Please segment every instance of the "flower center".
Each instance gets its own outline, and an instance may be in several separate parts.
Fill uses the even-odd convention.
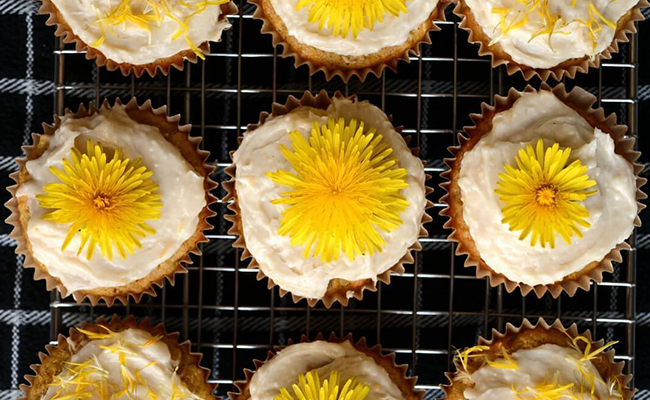
[[[549,207],[557,205],[558,189],[550,185],[543,185],[536,189],[535,196],[535,200],[539,205]]]
[[[111,203],[111,201],[110,197],[104,194],[99,194],[94,198],[93,203],[94,205],[97,210],[103,210],[110,207]]]

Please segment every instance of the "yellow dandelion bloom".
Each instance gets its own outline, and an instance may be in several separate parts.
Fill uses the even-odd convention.
[[[149,234],[155,234],[155,230],[148,225],[146,221],[160,218],[162,204],[158,192],[158,186],[151,180],[153,173],[141,164],[141,160],[131,161],[123,156],[121,149],[115,150],[109,162],[109,156],[100,144],[88,140],[86,153],[82,153],[75,148],[71,148],[71,160],[63,159],[63,170],[51,166],[50,170],[61,182],[48,184],[43,187],[44,193],[36,196],[41,207],[54,210],[44,215],[43,219],[61,224],[71,224],[68,233],[62,245],[63,251],[78,233],[81,239],[78,255],[86,248],[86,259],[91,259],[97,246],[100,246],[101,256],[111,261],[114,247],[123,259],[129,254],[133,254],[135,249],[141,247],[139,239]]]
[[[322,382],[316,371],[311,371],[307,373],[299,375],[297,384],[292,385],[295,397],[284,387],[280,388],[280,393],[272,400],[364,400],[367,396],[369,392],[369,386],[362,384],[355,378],[348,379],[341,387],[340,374],[338,371],[332,371],[329,377]]]
[[[403,223],[399,215],[409,204],[400,191],[408,187],[405,169],[399,167],[397,159],[391,156],[392,150],[374,128],[366,131],[363,123],[352,119],[347,123],[342,119],[329,119],[328,124],[321,127],[314,121],[309,142],[298,130],[290,133],[293,151],[282,145],[282,153],[292,166],[295,172],[281,170],[265,174],[276,183],[291,188],[272,203],[290,206],[283,212],[279,234],[290,236],[292,245],[304,245],[304,258],[312,254],[326,262],[338,259],[340,251],[352,261],[357,254],[372,254],[376,251],[381,251],[385,241],[378,231],[389,232]]]
[[[517,168],[509,165],[504,165],[504,172],[499,174],[498,187],[495,191],[503,205],[502,210],[503,218],[501,223],[508,224],[511,231],[522,231],[518,239],[522,240],[531,235],[530,245],[534,247],[538,241],[543,248],[548,244],[554,249],[556,233],[560,235],[566,243],[570,245],[573,234],[580,238],[584,236],[578,226],[589,229],[590,225],[587,220],[589,213],[581,202],[588,197],[595,194],[598,190],[586,190],[596,186],[596,182],[588,178],[587,169],[578,159],[566,166],[571,153],[570,147],[561,151],[557,143],[545,150],[543,140],[538,140],[535,150],[531,144],[520,150],[516,160]]]
[[[300,10],[305,7],[309,7],[309,12],[308,19],[309,23],[318,23],[319,30],[326,26],[328,30],[331,30],[335,36],[346,37],[351,29],[355,39],[359,32],[365,29],[373,30],[375,22],[381,23],[387,14],[397,17],[402,12],[407,14],[406,0],[299,0],[295,9]]]

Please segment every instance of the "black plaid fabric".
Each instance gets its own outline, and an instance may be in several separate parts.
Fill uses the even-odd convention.
[[[650,278],[650,222],[638,231],[637,260],[636,320],[627,316],[627,291],[620,287],[599,287],[597,293],[579,293],[573,298],[563,297],[561,305],[556,300],[527,298],[523,304],[519,293],[504,294],[498,302],[498,289],[487,289],[484,280],[455,279],[453,296],[449,292],[450,264],[457,277],[471,277],[473,271],[462,269],[462,258],[450,256],[450,243],[427,241],[415,267],[408,267],[406,277],[394,278],[390,286],[382,286],[381,296],[369,292],[362,301],[352,301],[347,310],[318,308],[308,312],[304,304],[294,305],[288,297],[280,298],[276,290],[269,293],[264,282],[256,282],[254,273],[237,272],[236,254],[227,235],[229,224],[223,220],[224,204],[213,207],[221,215],[213,220],[215,238],[204,246],[203,270],[196,268],[153,298],[145,298],[140,306],[91,308],[86,305],[51,308],[51,301],[59,302],[46,291],[43,281],[33,282],[33,271],[22,269],[22,259],[14,254],[15,244],[8,238],[9,226],[1,225],[0,234],[0,400],[18,398],[18,387],[45,344],[67,328],[103,315],[132,313],[166,323],[168,330],[177,330],[205,354],[203,364],[213,369],[212,378],[220,383],[220,396],[232,389],[231,380],[243,377],[242,368],[252,368],[252,358],[264,358],[269,344],[285,344],[305,333],[313,337],[316,332],[350,332],[398,352],[398,361],[408,363],[430,399],[440,396],[439,386],[448,367],[448,325],[452,323],[452,347],[472,346],[477,336],[508,321],[519,324],[522,315],[552,315],[559,310],[568,323],[577,320],[582,328],[592,328],[594,301],[597,305],[598,337],[621,340],[616,352],[624,355],[629,344],[626,325],[636,324],[635,385],[640,389],[637,399],[650,398],[650,291],[644,289]],[[466,43],[467,35],[458,30],[458,53],[454,53],[454,25],[448,24],[432,36],[435,45],[426,47],[421,72],[417,62],[400,65],[399,74],[388,73],[385,82],[371,77],[363,85],[354,80],[346,87],[337,79],[328,83],[319,75],[310,80],[304,68],[294,69],[292,61],[279,58],[274,65],[270,38],[259,34],[260,24],[249,18],[254,8],[245,5],[243,23],[243,52],[252,56],[237,59],[239,20],[211,50],[235,56],[209,58],[207,62],[187,68],[190,72],[175,72],[170,76],[133,80],[96,68],[81,55],[67,55],[64,75],[65,107],[76,108],[80,103],[119,96],[127,100],[133,93],[140,98],[151,98],[156,106],[168,103],[173,114],[182,112],[187,121],[194,124],[194,134],[203,134],[213,161],[228,162],[228,153],[237,147],[237,126],[255,122],[260,111],[268,110],[276,92],[279,102],[308,88],[357,93],[379,105],[382,86],[386,93],[407,93],[413,96],[386,96],[385,109],[408,131],[415,132],[416,118],[420,115],[422,157],[434,176],[429,186],[437,186],[447,147],[453,143],[452,127],[468,125],[470,112],[479,112],[481,101],[489,101],[491,90],[497,91],[497,72],[502,75],[501,89],[526,86],[520,76],[506,77],[503,71],[491,71],[487,62],[458,62],[456,119],[452,115],[453,57],[476,58],[476,47]],[[41,132],[40,123],[51,122],[55,107],[55,30],[45,26],[46,17],[37,15],[38,2],[31,0],[0,0],[0,122],[0,178],[6,187],[12,183],[8,177],[31,132]],[[645,151],[644,162],[650,153],[646,132],[650,125],[650,22],[642,22],[639,31],[639,149]],[[602,96],[623,100],[631,68],[605,67],[602,74]],[[588,76],[580,76],[573,82],[596,94],[598,90],[598,71],[592,70]],[[620,123],[627,123],[626,104],[621,102],[604,102],[607,112],[617,112]],[[428,228],[432,239],[447,237],[438,216]],[[416,97],[418,75],[422,75],[422,93],[442,93],[446,96],[423,96],[419,113]],[[618,265],[614,274],[605,278],[609,282],[626,282],[628,272]],[[628,59],[630,47],[624,44],[612,63],[621,63]],[[241,103],[236,93],[238,73],[242,74]],[[226,180],[222,165],[214,179]],[[206,89],[204,102],[200,101],[202,83]],[[431,199],[437,201],[441,192],[437,189]],[[267,71],[277,71],[275,81]],[[168,82],[175,90],[165,90]],[[648,223],[646,211],[641,218]],[[9,215],[3,207],[3,219]]]

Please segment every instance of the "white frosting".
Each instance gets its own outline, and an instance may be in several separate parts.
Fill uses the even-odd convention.
[[[133,378],[137,370],[142,378],[160,399],[171,399],[173,391],[172,384],[183,393],[188,395],[182,399],[189,399],[194,397],[179,377],[174,373],[180,362],[171,358],[170,350],[164,342],[158,341],[145,347],[142,346],[154,338],[146,331],[131,328],[114,334],[112,338],[91,340],[79,346],[70,341],[68,341],[74,352],[69,361],[73,363],[83,363],[94,358],[93,365],[107,371],[108,395],[119,394],[123,390],[121,366],[118,353],[101,347],[123,346],[126,354],[125,367]],[[145,387],[137,384],[133,393],[115,398],[121,400],[131,399],[138,400],[146,400],[150,398]],[[51,386],[42,400],[50,399],[55,396],[61,386]],[[66,369],[57,376],[63,379],[69,379],[72,374]],[[99,379],[99,372],[88,375],[88,381],[93,381],[94,376]],[[102,400],[96,392],[89,400]],[[75,385],[70,388],[74,389]]]
[[[101,114],[79,119],[64,116],[60,127],[50,139],[49,146],[39,158],[25,163],[31,179],[19,187],[17,197],[27,196],[31,217],[27,229],[27,235],[32,246],[32,256],[47,268],[49,275],[59,279],[70,292],[89,289],[124,285],[143,277],[176,252],[185,240],[192,236],[199,221],[198,216],[206,204],[202,177],[195,172],[175,146],[166,140],[156,127],[139,124],[130,119],[122,107],[115,106],[111,111],[103,110]],[[98,141],[107,147],[122,148],[125,157],[134,160],[141,157],[144,165],[153,172],[153,180],[158,185],[163,205],[160,219],[146,221],[157,233],[140,239],[142,247],[125,260],[115,253],[112,261],[105,260],[97,250],[89,262],[83,254],[77,255],[81,237],[77,234],[63,253],[61,247],[70,226],[43,220],[43,215],[51,211],[40,207],[35,196],[43,192],[42,186],[59,181],[49,170],[52,166],[63,170],[63,158],[70,159],[70,150],[77,142],[84,151],[87,139]]]
[[[558,372],[558,383],[565,385],[573,383],[578,391],[575,396],[582,400],[591,400],[590,386],[586,384],[586,392],[581,395],[579,391],[580,386],[584,384],[584,379],[575,363],[583,356],[574,349],[551,344],[547,344],[531,349],[519,350],[511,354],[512,359],[517,363],[519,370],[499,368],[485,365],[470,375],[476,386],[465,390],[464,397],[469,400],[517,400],[523,398],[515,396],[512,390],[513,386],[518,391],[544,383],[548,383]],[[595,399],[600,400],[614,400],[620,397],[610,396],[608,388],[603,382],[596,382]],[[602,379],[599,372],[591,362],[581,362],[580,364],[584,371]]]
[[[298,382],[298,375],[312,371],[316,371],[322,380],[327,379],[332,371],[338,371],[340,375],[340,382],[344,382],[351,378],[355,377],[362,383],[369,386],[370,390],[367,398],[374,400],[400,400],[404,399],[400,390],[391,379],[385,369],[377,364],[371,357],[355,349],[349,341],[341,343],[331,343],[324,341],[295,344],[283,349],[274,357],[257,370],[251,380],[249,388],[252,400],[273,400],[284,386],[293,395],[292,385]]]
[[[318,29],[318,23],[308,23],[309,6],[296,11],[296,6],[300,0],[271,0],[272,7],[287,28],[289,34],[297,39],[300,43],[312,46],[322,51],[349,56],[362,56],[375,53],[386,47],[401,45],[406,42],[411,31],[417,28],[427,20],[438,3],[438,0],[406,0],[407,13],[400,12],[399,16],[394,16],[388,13],[383,17],[383,22],[376,21],[372,31],[363,28],[355,39],[351,29],[346,38],[333,35],[332,30],[328,30],[326,26],[321,30]]]
[[[120,26],[110,27],[104,24],[105,36],[104,42],[96,47],[108,58],[116,62],[140,65],[151,63],[162,58],[170,57],[182,51],[189,50],[190,46],[182,35],[175,40],[171,40],[179,27],[178,23],[166,16],[162,22],[155,21],[150,24],[151,33],[129,22]],[[106,16],[121,4],[123,0],[52,0],[56,7],[72,30],[85,44],[91,46],[102,37],[102,32],[96,21]],[[231,26],[225,17],[220,22],[221,9],[219,5],[209,5],[204,11],[192,17],[188,26],[188,37],[196,47],[207,41],[219,41],[223,30]],[[173,9],[173,16],[184,22],[196,9],[182,6],[178,0],[167,0]],[[148,7],[144,1],[132,1],[131,6],[134,13],[142,12],[144,7]],[[183,0],[192,6],[204,0]]]
[[[367,102],[352,102],[346,99],[335,99],[327,112],[309,108],[302,108],[285,115],[269,119],[260,127],[246,133],[238,151],[233,155],[236,166],[236,184],[244,235],[247,247],[265,274],[282,288],[296,295],[311,298],[320,298],[325,294],[329,281],[336,278],[352,281],[371,278],[376,281],[378,275],[395,265],[418,238],[423,213],[426,202],[424,184],[425,177],[422,162],[410,152],[404,141],[381,110]],[[410,204],[400,215],[404,223],[389,233],[379,232],[386,242],[381,252],[376,252],[372,255],[357,255],[353,262],[343,255],[335,261],[326,264],[317,257],[303,258],[303,246],[291,246],[289,237],[278,235],[282,212],[289,206],[271,204],[272,200],[279,198],[288,188],[277,184],[265,176],[265,172],[281,170],[295,171],[281,153],[280,144],[291,148],[289,132],[296,130],[309,138],[313,120],[320,125],[326,124],[328,117],[363,120],[367,127],[375,127],[392,149],[401,167],[406,169],[408,188],[400,191]]]
[[[465,154],[461,164],[459,179],[463,204],[463,216],[482,259],[496,272],[503,274],[511,280],[531,285],[552,283],[580,270],[591,262],[602,260],[606,254],[630,235],[637,212],[635,176],[632,165],[614,151],[614,142],[609,135],[591,127],[587,121],[549,92],[543,91],[538,93],[525,93],[509,110],[499,113],[494,117],[492,131],[481,138],[474,148]],[[584,234],[582,240],[574,236],[569,246],[557,235],[555,248],[536,246],[530,246],[530,237],[523,240],[518,239],[520,232],[511,232],[506,224],[501,223],[503,205],[494,192],[497,186],[498,176],[505,164],[512,164],[519,150],[527,144],[535,144],[541,137],[547,146],[554,142],[572,149],[569,163],[578,158],[587,166],[589,178],[597,182],[598,193],[584,200],[583,204],[590,214],[588,220],[591,225],[588,229],[581,228]]]
[[[532,36],[545,27],[542,18],[537,11],[529,13],[528,23],[522,27],[511,30],[502,36],[501,14],[493,13],[493,9],[504,8],[513,10],[507,16],[508,25],[518,11],[531,7],[517,0],[465,0],[478,24],[486,35],[492,39],[498,38],[498,42],[506,53],[510,55],[515,62],[535,68],[551,68],[569,59],[595,56],[605,50],[613,41],[616,30],[602,22],[602,31],[598,33],[596,49],[585,25],[574,22],[564,27],[558,25],[552,37],[550,47],[548,35],[539,35],[531,40]],[[566,22],[581,20],[586,22],[590,19],[589,6],[590,2],[606,18],[615,23],[640,0],[592,0],[588,1],[562,0],[548,0],[549,8],[554,15],[558,15]]]

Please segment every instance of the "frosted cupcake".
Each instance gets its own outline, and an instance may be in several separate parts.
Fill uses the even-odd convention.
[[[450,218],[445,226],[454,230],[449,239],[459,242],[457,253],[468,255],[465,266],[477,266],[477,277],[489,276],[493,286],[503,283],[510,292],[519,286],[524,296],[533,289],[539,297],[549,290],[555,298],[564,290],[572,296],[578,288],[589,290],[590,280],[601,281],[603,272],[612,272],[612,261],[621,261],[620,250],[629,248],[625,241],[641,222],[637,215],[642,207],[636,200],[645,197],[638,189],[645,181],[636,176],[642,168],[634,162],[640,155],[633,150],[634,139],[625,137],[626,127],[617,125],[613,114],[606,119],[602,109],[591,109],[597,99],[578,87],[567,94],[562,84],[552,89],[545,85],[538,93],[529,86],[523,94],[511,89],[508,98],[497,97],[493,108],[483,104],[483,114],[474,118],[476,126],[466,128],[467,138],[463,138],[459,147],[452,148],[453,159],[447,160],[451,170],[443,175],[450,181],[442,185],[449,193],[441,199],[449,205],[441,214]]]
[[[227,19],[227,15],[236,13],[237,9],[230,0],[93,0],[86,1],[44,0],[40,13],[49,15],[47,25],[57,25],[56,36],[64,36],[64,42],[75,42],[77,51],[86,51],[86,59],[96,59],[98,66],[106,66],[109,71],[119,69],[125,75],[132,72],[139,78],[145,71],[153,77],[159,69],[165,76],[172,66],[182,70],[185,58],[195,63],[198,58],[204,59],[209,50],[209,41],[220,42],[222,33],[231,26]]]
[[[459,0],[455,13],[464,19],[460,26],[470,33],[469,41],[480,45],[479,55],[492,55],[494,67],[505,63],[510,75],[520,70],[527,80],[538,74],[544,81],[550,76],[558,81],[565,76],[573,78],[577,72],[587,72],[589,67],[597,67],[601,59],[608,59],[618,51],[618,42],[628,42],[627,34],[635,32],[634,22],[643,19],[640,9],[648,5],[647,0],[521,0]]]
[[[630,400],[635,392],[628,385],[632,377],[622,375],[625,362],[615,362],[612,348],[617,342],[592,341],[590,331],[579,334],[575,324],[566,330],[559,321],[550,326],[541,319],[535,327],[526,319],[518,329],[508,323],[505,334],[494,331],[491,341],[480,337],[477,346],[459,350],[454,361],[456,372],[448,375],[450,384],[441,386],[448,400],[489,400],[493,399],[508,400],[562,399],[589,400]]]
[[[34,135],[34,144],[25,148],[26,158],[18,161],[19,171],[11,176],[18,183],[10,188],[14,198],[7,204],[12,213],[7,222],[15,226],[11,236],[18,242],[17,253],[25,255],[25,268],[36,268],[34,279],[46,279],[48,291],[56,287],[64,297],[71,293],[78,302],[88,297],[93,305],[103,298],[109,306],[117,299],[125,303],[129,294],[138,302],[144,293],[155,295],[152,285],[162,286],[165,277],[173,283],[175,273],[186,271],[180,262],[191,262],[187,253],[197,251],[197,243],[207,241],[202,231],[211,228],[205,219],[213,214],[207,207],[215,199],[207,192],[216,185],[208,177],[213,168],[204,164],[208,154],[198,149],[200,139],[189,137],[190,126],[178,126],[179,117],[166,117],[166,107],[153,110],[149,101],[140,107],[134,99],[125,106],[118,101],[113,107],[106,102],[99,110],[92,105],[88,111],[82,106],[76,114],[66,110],[64,117],[56,117],[54,126],[46,126],[44,135]]]
[[[312,307],[321,299],[328,308],[336,300],[347,306],[350,297],[361,298],[364,288],[375,290],[377,279],[388,283],[390,271],[403,273],[403,263],[414,262],[410,251],[421,249],[417,238],[427,234],[422,225],[430,219],[425,212],[427,205],[424,168],[421,160],[408,148],[407,143],[381,110],[369,103],[338,97],[330,99],[324,91],[315,98],[308,93],[299,101],[291,97],[285,106],[274,105],[272,115],[262,114],[259,125],[249,127],[239,148],[233,155],[233,165],[226,171],[234,179],[224,185],[234,202],[229,207],[236,215],[227,217],[235,223],[230,232],[239,237],[234,246],[245,248],[242,258],[253,257],[249,267],[260,268],[258,278],[269,277],[269,286],[278,285],[282,296],[291,291],[295,302],[305,298]]]
[[[283,57],[294,56],[296,67],[307,63],[311,75],[322,70],[328,80],[337,75],[347,82],[351,76],[356,75],[363,81],[370,72],[379,77],[385,67],[396,70],[399,59],[409,61],[409,52],[419,54],[420,43],[431,43],[429,32],[438,29],[433,22],[437,20],[444,20],[444,9],[448,4],[449,0],[371,0],[363,3],[351,2],[335,2],[327,0],[251,0],[257,7],[254,17],[263,21],[262,32],[272,34],[274,46],[283,45]]]
[[[96,324],[85,324],[78,328],[70,329],[70,337],[59,336],[57,346],[46,346],[47,354],[40,354],[41,364],[32,367],[36,375],[26,377],[30,385],[21,385],[25,400],[55,400],[87,398],[100,399],[127,398],[136,400],[155,399],[216,399],[212,393],[216,386],[207,383],[209,371],[199,366],[202,355],[190,352],[190,342],[178,343],[178,334],[167,334],[162,325],[151,327],[147,321],[137,324],[132,316],[123,321],[115,317],[108,323],[102,319]]]
[[[235,382],[238,392],[229,393],[231,400],[295,400],[299,399],[316,400],[323,398],[333,400],[359,400],[372,399],[395,400],[421,400],[425,392],[415,389],[416,378],[406,378],[407,365],[395,365],[395,354],[383,355],[379,346],[368,348],[364,338],[355,343],[350,335],[343,339],[339,339],[333,334],[325,341],[320,333],[314,342],[309,342],[304,336],[301,343],[293,344],[291,340],[288,347],[270,353],[265,362],[255,361],[256,371],[245,370],[247,380]],[[319,397],[315,394],[324,392],[324,397]]]

